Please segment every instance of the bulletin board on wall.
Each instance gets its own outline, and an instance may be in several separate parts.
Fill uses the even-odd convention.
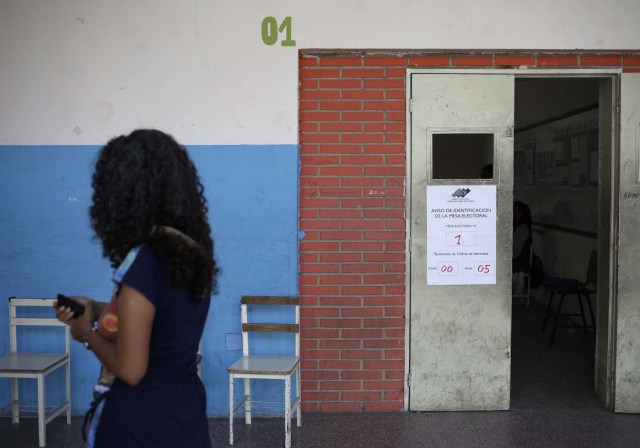
[[[585,232],[597,232],[597,208],[599,144],[598,127],[598,109],[594,108],[515,133],[514,146],[514,197],[531,205],[533,221]]]

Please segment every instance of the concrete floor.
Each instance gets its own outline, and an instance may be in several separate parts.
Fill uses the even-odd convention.
[[[540,330],[544,309],[534,304],[528,309],[518,300],[514,305],[511,410],[502,412],[436,412],[418,413],[410,412],[363,414],[304,414],[302,428],[293,427],[292,447],[434,447],[561,447],[565,448],[614,447],[640,447],[640,415],[614,414],[607,411],[593,394],[594,336],[574,329],[559,329],[553,348],[548,347],[550,329],[543,335]],[[284,447],[284,431],[282,419],[255,419],[249,428],[240,420],[234,426],[236,448]],[[0,419],[0,448],[37,447],[37,425],[34,419],[25,420],[18,425],[12,425],[9,419]],[[47,448],[79,448],[83,446],[81,432],[82,418],[75,418],[69,428],[63,417],[47,425]],[[226,419],[210,418],[210,431],[214,447],[228,446],[228,423]]]

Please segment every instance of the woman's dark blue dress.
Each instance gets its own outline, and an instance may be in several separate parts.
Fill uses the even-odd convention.
[[[207,448],[211,447],[206,414],[206,396],[204,387],[197,374],[196,357],[210,303],[210,297],[198,302],[193,302],[186,288],[174,289],[167,263],[161,259],[147,246],[143,246],[122,278],[122,282],[142,293],[156,308],[151,335],[148,370],[138,386],[130,386],[117,379],[106,396],[96,435],[96,447],[105,448],[162,448]]]

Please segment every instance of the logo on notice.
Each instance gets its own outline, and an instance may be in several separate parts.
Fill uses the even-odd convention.
[[[464,198],[470,191],[470,189],[468,188],[461,188],[452,193],[452,197]]]

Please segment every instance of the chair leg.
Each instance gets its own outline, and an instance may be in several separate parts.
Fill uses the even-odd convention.
[[[582,295],[578,293],[577,296],[581,316],[583,324],[583,330],[585,334],[588,334],[588,330],[584,311],[584,307],[582,301]]]
[[[589,294],[585,294],[586,299],[588,307],[591,320],[591,324],[595,334],[596,328],[596,321],[594,315],[593,308],[591,302],[591,295]]]
[[[298,400],[298,404],[296,417],[297,421],[297,426],[300,427],[301,425],[301,402],[302,404],[301,397],[301,371],[300,364],[298,364],[296,371],[296,399]]]
[[[19,423],[19,385],[18,378],[11,378],[12,404],[12,423],[16,424]]]
[[[564,300],[566,294],[561,294],[560,297],[557,311],[555,316],[554,325],[551,336],[549,346],[552,346],[555,338],[555,336],[557,329],[560,316],[562,307]]]
[[[45,406],[44,399],[45,401],[44,386],[44,376],[39,374],[37,378],[38,410],[38,421],[39,443],[39,447],[44,447],[46,443],[45,422]]]
[[[291,376],[286,376],[284,380],[285,382],[285,438],[285,448],[290,448],[291,444]]]
[[[548,303],[547,305],[542,327],[541,332],[545,331],[548,318],[549,317],[555,293],[556,292],[552,291],[549,296]]]
[[[245,411],[245,424],[250,425],[251,423],[251,397],[250,378],[244,378],[244,389]]]
[[[67,412],[67,424],[70,425],[71,423],[71,394],[70,387],[71,389],[70,376],[70,364],[68,361],[66,364],[66,390]]]
[[[234,375],[230,373],[229,378],[229,444],[233,446],[233,429],[234,407]]]

